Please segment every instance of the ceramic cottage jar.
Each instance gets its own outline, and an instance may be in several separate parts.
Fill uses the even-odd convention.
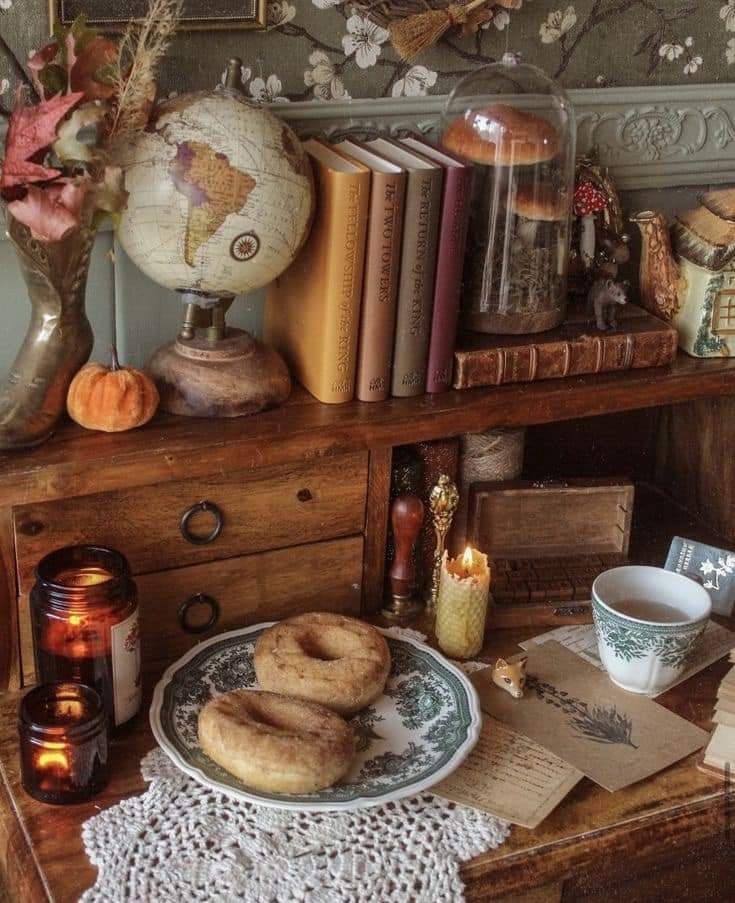
[[[463,326],[472,331],[516,334],[541,332],[559,325],[565,317],[571,210],[574,189],[575,121],[571,103],[562,89],[538,68],[521,63],[515,54],[505,54],[501,63],[485,66],[462,78],[449,96],[444,108],[441,141],[443,147],[475,164],[472,209],[464,277]]]

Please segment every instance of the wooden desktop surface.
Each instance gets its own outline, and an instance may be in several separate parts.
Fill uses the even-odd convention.
[[[584,779],[567,798],[535,831],[514,827],[507,843],[472,860],[463,867],[468,899],[519,898],[536,888],[544,888],[539,899],[552,899],[563,882],[591,877],[603,881],[642,874],[672,857],[672,863],[681,863],[686,855],[708,844],[728,844],[735,821],[735,795],[722,781],[701,773],[695,766],[696,756],[691,756],[650,779],[612,795]],[[90,802],[68,807],[45,806],[26,795],[20,785],[16,715],[21,693],[10,693],[0,700],[0,760],[2,775],[0,810],[0,851],[10,899],[30,903],[48,899],[64,903],[75,900],[94,883],[96,871],[88,862],[81,842],[81,826],[89,817],[123,799],[146,790],[138,768],[141,759],[155,744],[147,721],[147,703],[128,736],[113,742],[111,752],[111,779],[106,791]],[[711,729],[710,718],[719,681],[729,668],[724,659],[662,696],[659,702],[705,729]],[[518,641],[538,633],[537,629],[499,631],[489,639],[480,657],[488,662],[517,651]],[[729,852],[735,864],[735,840]],[[152,690],[152,679],[147,684],[147,700]]]

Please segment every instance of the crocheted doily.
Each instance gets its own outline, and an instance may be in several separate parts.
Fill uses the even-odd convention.
[[[150,786],[144,794],[122,802],[85,822],[82,837],[90,861],[99,868],[96,884],[81,897],[83,903],[106,903],[162,901],[215,903],[305,900],[323,903],[380,901],[386,903],[457,901],[464,897],[459,864],[503,843],[511,829],[507,824],[485,813],[448,802],[428,793],[382,806],[351,812],[299,812],[275,809],[238,801],[197,783],[176,768],[158,748],[144,756],[140,771]]]

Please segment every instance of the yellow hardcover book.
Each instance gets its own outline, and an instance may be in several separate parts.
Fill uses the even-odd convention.
[[[311,139],[304,145],[312,161],[317,192],[317,211],[309,238],[293,264],[269,289],[265,314],[265,337],[285,358],[293,374],[317,400],[328,403],[342,403],[351,400],[354,395],[361,299],[371,176],[369,168],[350,159],[322,141]]]

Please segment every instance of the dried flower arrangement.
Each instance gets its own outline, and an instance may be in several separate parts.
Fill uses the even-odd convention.
[[[18,90],[5,137],[5,155],[0,168],[0,198],[8,204],[7,234],[16,252],[32,310],[27,334],[6,377],[0,383],[0,450],[34,446],[50,436],[64,412],[67,391],[72,378],[90,356],[94,334],[84,308],[87,277],[96,231],[102,217],[118,215],[127,202],[121,168],[115,164],[116,145],[147,124],[155,94],[155,71],[168,46],[181,10],[181,0],[152,0],[142,22],[132,23],[118,43],[87,27],[85,16],[80,16],[67,28],[57,25],[51,42],[30,58],[23,84]]]
[[[155,72],[168,47],[181,12],[181,0],[152,0],[145,19],[131,24],[118,43],[87,27],[85,15],[80,15],[68,29],[57,24],[52,41],[31,57],[26,87],[19,88],[6,135],[5,154],[0,171],[0,196],[7,204],[9,215],[28,228],[37,241],[52,243],[67,237],[81,226],[94,228],[101,215],[119,213],[126,201],[121,169],[114,164],[113,146],[146,124],[155,95]],[[29,89],[38,98],[36,103],[28,103]]]

